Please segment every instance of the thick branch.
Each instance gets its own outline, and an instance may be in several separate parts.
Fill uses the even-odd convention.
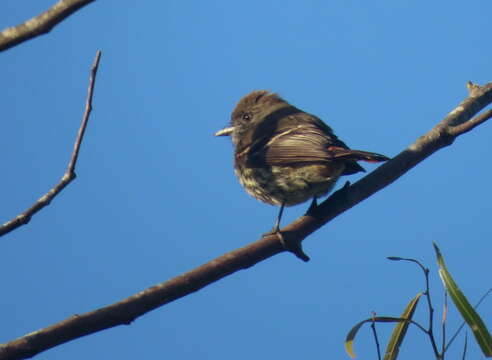
[[[32,216],[46,206],[76,177],[75,168],[80,148],[87,125],[92,108],[92,101],[95,82],[98,67],[101,55],[101,51],[97,51],[96,56],[92,65],[90,73],[88,92],[84,114],[82,120],[74,146],[70,161],[66,171],[58,183],[44,195],[39,199],[28,209],[13,219],[0,226],[0,237],[23,225],[27,224],[30,220]]]
[[[147,289],[112,305],[80,315],[76,315],[56,324],[29,334],[0,346],[0,359],[20,359],[32,356],[50,348],[79,337],[122,324],[129,324],[138,317],[152,310],[198,290],[236,271],[250,267],[263,260],[284,251],[276,235],[265,237],[244,247],[221,256],[197,268],[168,281]],[[492,102],[492,83],[482,87],[476,87],[464,101],[434,128],[397,156],[357,182],[338,191],[331,196],[309,215],[302,216],[282,230],[299,239],[303,239],[335,217],[391,183],[436,151],[451,144],[456,136],[469,130],[454,134],[453,130],[474,120],[473,116]]]
[[[52,28],[82,7],[96,0],[61,0],[46,11],[22,24],[13,27],[7,28],[0,33],[0,52],[7,49],[32,38],[49,32]]]

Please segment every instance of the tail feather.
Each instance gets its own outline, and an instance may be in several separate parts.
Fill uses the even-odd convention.
[[[351,150],[350,153],[349,157],[352,158],[357,161],[364,161],[377,163],[378,162],[383,162],[389,160],[390,160],[390,158],[386,156],[381,154],[364,151],[356,150]]]
[[[327,149],[333,154],[333,158],[338,159],[343,159],[357,161],[361,161],[374,162],[374,163],[386,161],[390,159],[390,158],[380,154],[365,151],[357,150],[346,149],[346,148],[332,146]]]
[[[345,161],[345,168],[342,174],[345,175],[349,175],[354,174],[360,172],[365,172],[365,169],[356,162],[359,161],[363,161],[375,163],[390,160],[390,158],[380,154],[365,151],[357,150],[353,150],[345,148],[333,146],[327,149],[331,152],[334,159],[340,159]]]

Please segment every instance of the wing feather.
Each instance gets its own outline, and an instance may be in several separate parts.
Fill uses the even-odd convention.
[[[347,147],[332,134],[326,133],[325,129],[321,129],[314,124],[308,123],[281,130],[275,133],[266,141],[260,141],[252,146],[250,153],[250,157],[264,162],[269,165],[283,165],[292,163],[309,162],[318,162],[329,161],[333,159],[335,154],[329,150],[329,146]]]

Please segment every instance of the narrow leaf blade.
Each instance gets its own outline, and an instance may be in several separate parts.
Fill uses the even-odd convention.
[[[437,260],[440,268],[439,273],[444,285],[456,307],[464,319],[471,329],[484,355],[488,357],[492,357],[492,337],[480,316],[478,314],[471,305],[450,274],[445,264],[444,259],[439,249],[436,244],[434,244]]]
[[[384,360],[393,360],[397,358],[399,351],[399,349],[408,330],[409,322],[399,322],[395,327],[393,331],[387,346],[385,353]],[[404,311],[401,316],[402,319],[412,319],[414,313],[417,306],[422,293],[418,293],[407,305]]]
[[[355,358],[356,355],[353,349],[353,342],[357,333],[362,326],[366,323],[379,322],[405,322],[406,319],[390,317],[375,317],[373,318],[366,319],[356,324],[349,332],[346,337],[345,344],[344,342],[345,349],[347,353],[351,358]]]

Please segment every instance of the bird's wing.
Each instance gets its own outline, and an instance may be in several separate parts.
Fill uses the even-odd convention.
[[[337,152],[349,150],[344,143],[338,140],[336,136],[317,126],[311,123],[306,123],[281,129],[267,138],[260,139],[252,145],[249,154],[250,160],[254,162],[262,162],[268,165],[284,165],[293,163],[330,161],[337,157]]]

